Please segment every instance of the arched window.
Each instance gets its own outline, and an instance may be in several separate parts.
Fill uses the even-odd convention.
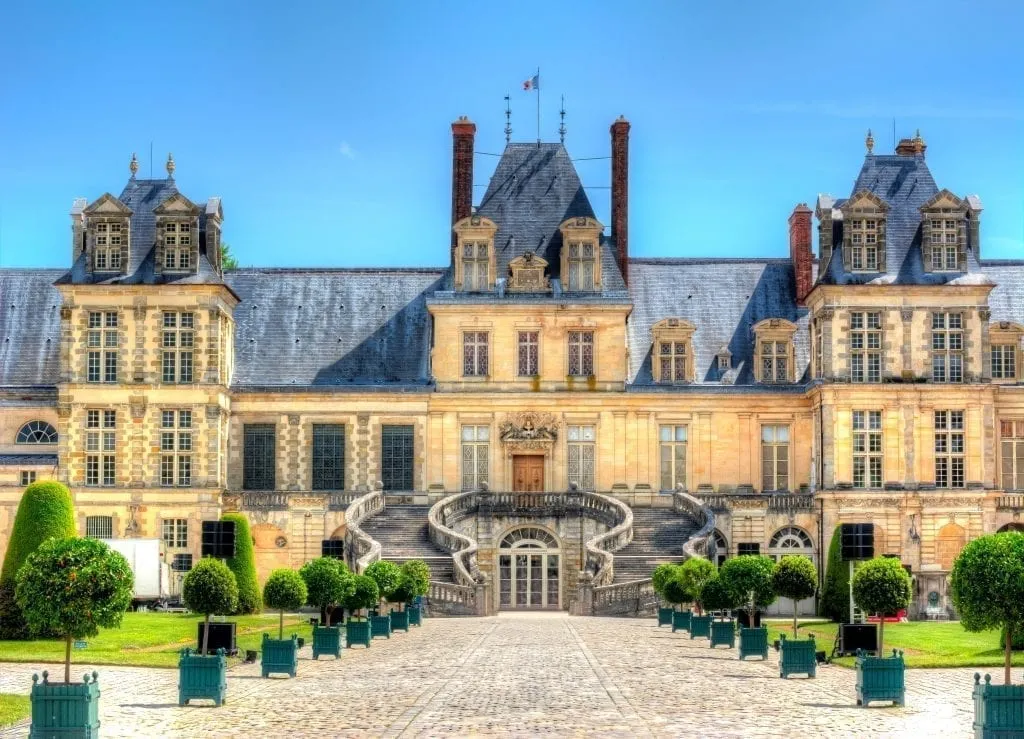
[[[767,554],[777,562],[784,556],[794,555],[801,556],[814,560],[814,550],[812,538],[803,530],[797,527],[789,526],[778,530],[772,537],[770,541]]]
[[[728,544],[723,534],[716,528],[713,533],[715,548],[715,553],[712,561],[718,566],[725,562],[728,556]]]
[[[509,532],[501,541],[500,548],[520,548],[525,547],[555,549],[560,548],[557,540],[548,532],[542,529],[534,527],[522,527]]]
[[[33,420],[22,426],[17,435],[16,443],[21,444],[56,444],[58,440],[57,431],[52,425],[44,421],[37,420]]]

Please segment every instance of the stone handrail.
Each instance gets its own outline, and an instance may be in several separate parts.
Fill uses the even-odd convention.
[[[594,587],[592,613],[596,615],[640,615],[651,612],[659,605],[659,598],[654,590],[651,578]]]
[[[1018,494],[1005,494],[996,498],[996,508],[1001,510],[1012,509],[1020,509],[1024,508],[1024,495]]]
[[[612,528],[585,542],[585,562],[584,569],[593,576],[593,586],[609,586],[614,578],[614,557],[612,553],[628,545],[633,539],[633,510],[626,504],[613,498],[596,493],[583,493],[571,490],[568,496],[580,496],[580,512],[587,517],[604,522]]]
[[[363,572],[367,566],[381,558],[381,544],[363,532],[360,526],[365,520],[382,512],[385,507],[385,497],[382,490],[376,490],[355,499],[345,510],[346,522],[345,547],[350,556],[350,560],[353,571],[358,574]]]
[[[456,582],[459,586],[474,588],[479,581],[480,575],[476,560],[477,545],[476,541],[454,530],[451,526],[477,512],[479,508],[479,491],[471,491],[453,495],[442,499],[433,505],[428,514],[428,531],[430,540],[439,547],[452,553],[453,565]]]
[[[795,492],[791,493],[716,493],[700,494],[698,499],[715,511],[725,511],[741,507],[764,507],[773,512],[789,512],[808,511],[814,509],[814,496],[808,493]]]
[[[486,615],[478,610],[477,587],[458,585],[453,583],[430,581],[428,593],[428,607],[437,613],[442,613],[448,615]]]
[[[681,486],[673,494],[673,509],[678,513],[687,515],[694,519],[699,527],[698,531],[689,538],[683,545],[683,559],[704,557],[714,560],[715,554],[715,544],[714,533],[716,524],[714,512],[710,506],[683,491]]]

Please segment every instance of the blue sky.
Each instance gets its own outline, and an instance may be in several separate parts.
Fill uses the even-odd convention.
[[[176,156],[178,188],[195,201],[223,197],[226,236],[243,265],[437,265],[447,261],[450,207],[450,122],[463,113],[478,123],[477,151],[497,153],[504,145],[504,94],[512,94],[514,140],[536,139],[535,97],[519,87],[540,65],[543,138],[557,141],[559,95],[566,94],[567,147],[574,158],[608,156],[610,121],[624,113],[631,121],[631,254],[638,256],[786,256],[786,219],[796,202],[813,203],[818,191],[847,196],[863,158],[865,130],[874,128],[877,153],[892,151],[893,117],[899,137],[920,129],[928,145],[927,159],[940,187],[983,197],[983,257],[1024,259],[1024,55],[1018,38],[1024,15],[1019,2],[924,2],[863,2],[830,7],[815,3],[292,3],[61,3],[7,5],[0,33],[0,266],[65,266],[70,256],[68,211],[73,198],[121,192],[131,153],[137,151],[147,176],[152,140],[158,177],[169,150]],[[599,218],[608,225],[609,161],[600,159],[577,163]],[[477,200],[497,159],[476,156]]]

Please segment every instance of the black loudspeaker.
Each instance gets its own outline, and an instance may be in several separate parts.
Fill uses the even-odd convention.
[[[212,652],[219,648],[223,648],[228,655],[237,655],[236,634],[236,622],[210,622],[209,627],[209,651]],[[203,645],[205,623],[201,621],[197,624],[198,628],[197,642],[201,653]]]
[[[841,524],[841,552],[843,561],[856,560],[866,560],[874,557],[874,535],[872,523]]]
[[[322,540],[322,556],[340,559],[344,559],[344,540],[329,539],[327,540]]]
[[[230,558],[235,556],[235,523],[231,521],[202,521],[201,555],[219,558]]]
[[[858,649],[868,652],[877,653],[878,648],[877,629],[877,624],[840,624],[839,655],[854,655]]]

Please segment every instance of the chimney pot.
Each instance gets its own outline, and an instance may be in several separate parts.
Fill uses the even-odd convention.
[[[472,214],[473,180],[473,160],[476,125],[466,116],[461,116],[451,125],[453,141],[452,194],[452,225]],[[453,248],[457,243],[454,231],[451,236]]]
[[[628,248],[628,142],[630,123],[621,115],[613,123],[610,129],[612,144],[611,171],[611,236],[616,252],[616,260],[624,280],[628,286],[629,253]]]
[[[789,218],[789,230],[790,256],[794,271],[795,293],[797,305],[801,306],[805,305],[805,300],[813,286],[813,256],[811,248],[812,241],[811,232],[812,211],[806,203],[801,203],[794,208]]]

